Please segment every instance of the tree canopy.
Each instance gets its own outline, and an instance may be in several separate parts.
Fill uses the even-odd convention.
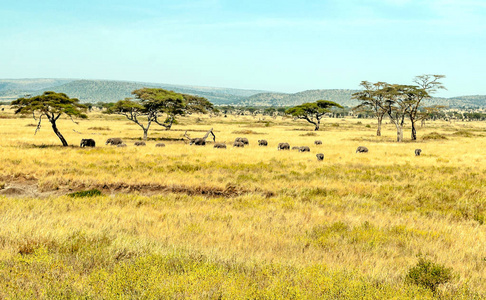
[[[388,84],[381,82],[373,83],[366,81],[362,81],[360,85],[363,87],[363,90],[352,95],[352,98],[358,100],[362,103],[355,108],[358,110],[364,108],[370,108],[377,118],[378,122],[377,129],[377,136],[381,136],[381,129],[383,117],[385,116],[386,112],[383,108],[384,99],[383,98],[383,94],[377,92]]]
[[[176,120],[176,116],[182,116],[193,113],[206,113],[214,109],[213,104],[203,97],[181,94],[175,92],[157,88],[142,88],[132,92],[136,98],[135,100],[128,98],[119,101],[107,109],[104,113],[124,115],[128,119],[140,126],[143,130],[144,134],[143,138],[146,140],[148,135],[148,131],[152,123],[158,124],[169,130]]]
[[[68,116],[72,119],[74,117],[83,118],[87,118],[86,112],[87,108],[85,105],[80,104],[78,98],[69,98],[65,93],[58,93],[51,91],[45,91],[42,95],[31,97],[27,97],[19,98],[11,103],[15,110],[15,114],[21,114],[25,115],[32,114],[35,120],[39,119],[39,120],[35,133],[41,128],[41,122],[43,117],[47,118],[51,124],[54,132],[62,142],[63,146],[68,146],[67,142],[57,128],[56,122],[63,114]]]
[[[367,107],[372,109],[378,119],[378,123],[377,136],[381,135],[381,120],[386,113],[397,129],[397,142],[403,141],[403,126],[406,117],[410,120],[412,129],[411,134],[411,140],[417,140],[415,122],[423,117],[421,113],[421,107],[423,99],[431,98],[430,94],[439,90],[445,88],[439,80],[445,77],[444,75],[422,75],[415,77],[414,81],[415,85],[390,84],[383,82],[371,83],[367,81],[362,81],[360,85],[364,88],[362,91],[353,94],[353,98],[362,102],[357,108],[363,107]]]
[[[331,101],[325,100],[317,100],[319,101],[308,103],[304,103],[300,105],[286,109],[286,113],[300,119],[303,119],[314,125],[316,131],[319,130],[320,125],[320,121],[326,113],[330,112],[329,108],[333,107],[344,108],[339,104]]]

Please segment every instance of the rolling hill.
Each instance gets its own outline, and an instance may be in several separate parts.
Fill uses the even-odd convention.
[[[300,92],[294,94],[274,93],[262,93],[250,96],[240,102],[239,105],[252,106],[293,106],[301,104],[305,102],[312,102],[323,99],[333,101],[345,106],[354,106],[358,104],[358,101],[350,99],[353,93],[357,92],[357,90],[339,89],[326,89],[324,90],[311,90]]]
[[[5,80],[0,80],[0,101],[12,101],[27,94],[36,95],[41,94],[45,91],[52,91],[65,93],[71,97],[79,98],[81,102],[113,102],[134,96],[130,93],[136,89],[147,87],[168,89],[180,93],[198,95],[206,98],[215,104],[223,104],[236,103],[249,96],[264,92],[260,90],[250,90],[226,88],[189,86],[139,82],[100,80],[46,79],[9,79]]]
[[[37,95],[49,90],[65,93],[71,97],[75,97],[84,102],[113,102],[132,96],[131,91],[144,87],[162,88],[177,92],[202,96],[217,105],[258,106],[293,106],[322,99],[336,102],[344,106],[356,106],[359,102],[350,98],[358,90],[344,89],[331,89],[309,90],[296,93],[283,93],[253,90],[213,87],[205,87],[185,85],[175,85],[159,83],[99,80],[51,79],[0,79],[0,102],[6,102],[14,100],[27,94]],[[449,98],[433,98],[425,102],[424,105],[445,105],[451,107],[486,107],[486,95],[476,95],[472,96],[461,96]]]

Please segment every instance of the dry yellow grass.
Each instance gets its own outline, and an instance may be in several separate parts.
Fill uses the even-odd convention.
[[[439,296],[404,284],[404,276],[420,254],[453,269],[455,278],[440,289],[443,297],[482,298],[486,289],[486,197],[485,174],[486,124],[433,122],[419,130],[419,142],[395,143],[393,126],[385,125],[383,137],[375,137],[374,120],[326,119],[321,131],[308,135],[312,127],[304,122],[281,119],[244,117],[212,118],[205,116],[182,118],[172,132],[153,127],[148,138],[181,138],[186,129],[193,137],[204,135],[204,130],[214,128],[218,142],[226,141],[229,149],[190,146],[178,141],[164,141],[167,147],[155,148],[156,140],[149,140],[146,147],[132,146],[143,131],[125,120],[94,113],[78,125],[63,119],[58,126],[70,144],[79,144],[80,138],[94,138],[99,146],[93,149],[62,148],[47,123],[35,137],[32,119],[6,118],[0,120],[2,166],[0,170],[0,185],[15,195],[24,197],[0,196],[0,256],[4,271],[17,264],[19,259],[40,259],[50,267],[53,261],[62,266],[57,271],[78,295],[108,297],[106,286],[92,283],[94,277],[100,276],[109,283],[126,262],[139,262],[153,254],[162,256],[181,255],[194,263],[194,255],[201,255],[209,265],[196,265],[196,270],[207,270],[230,263],[229,275],[204,275],[220,283],[207,286],[208,291],[217,287],[218,293],[209,295],[206,289],[192,290],[182,275],[179,289],[169,297],[210,298],[216,294],[230,299],[237,296],[230,287],[248,292],[237,297],[259,298],[248,285],[252,277],[239,269],[250,268],[257,278],[270,266],[289,268],[296,274],[296,298],[347,298],[338,293],[320,294],[327,283],[340,288],[337,279],[358,295],[357,281],[371,298],[395,296],[399,298],[432,297]],[[88,198],[70,198],[63,194],[93,188],[103,191],[104,196]],[[260,287],[286,299],[280,286],[290,284],[278,276],[273,283]],[[278,142],[289,142],[291,146],[310,146],[312,152],[276,151]],[[250,146],[240,149],[231,147],[232,141],[247,129]],[[121,137],[128,144],[126,148],[106,147],[103,142],[110,137]],[[24,283],[28,287],[41,290],[46,286],[34,275]],[[445,136],[446,140],[422,140],[421,136],[435,131]],[[366,154],[355,154],[357,146],[367,146],[370,151]],[[268,139],[269,147],[258,147],[257,139]],[[325,153],[324,162],[316,161],[315,153]],[[414,157],[415,148],[423,149],[422,156]],[[50,293],[37,291],[39,297],[48,297]],[[314,146],[313,140],[322,140],[324,145]],[[5,298],[17,294],[4,291]],[[5,278],[0,284],[5,288]]]

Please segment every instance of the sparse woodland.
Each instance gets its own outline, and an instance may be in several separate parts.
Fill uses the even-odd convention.
[[[417,127],[417,142],[406,135],[402,143],[396,143],[396,128],[386,117],[383,121],[380,137],[376,135],[377,119],[323,118],[318,132],[305,121],[280,116],[226,115],[182,115],[169,132],[162,127],[152,127],[144,148],[133,145],[141,139],[141,129],[123,116],[89,112],[88,119],[79,119],[77,125],[63,115],[57,122],[70,146],[62,147],[50,128],[43,128],[34,135],[37,124],[30,116],[20,117],[11,108],[0,112],[0,298],[49,299],[443,299],[485,299],[486,291],[486,122],[429,120],[426,127]],[[204,147],[183,143],[185,132],[192,138],[202,137],[212,127],[218,143],[226,143],[227,149],[215,149],[210,138]],[[295,146],[310,146],[310,152],[278,151],[277,144],[282,142]],[[105,146],[106,139],[120,137],[128,147]],[[96,148],[79,148],[79,140],[88,138],[96,140]],[[236,137],[247,137],[250,143],[239,149],[231,146]],[[355,153],[357,146],[367,146],[369,153]],[[268,147],[258,147],[260,138],[268,141]],[[324,161],[316,161],[317,152],[325,155]],[[420,156],[413,155],[416,148],[423,149]],[[405,122],[405,131],[410,133],[410,123]],[[323,145],[314,145],[314,140],[321,140]],[[166,147],[154,147],[162,141]]]

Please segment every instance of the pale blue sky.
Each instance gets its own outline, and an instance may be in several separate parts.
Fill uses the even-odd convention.
[[[378,0],[266,1],[184,0],[178,1],[132,0],[86,0],[82,1],[56,0],[2,1],[0,8],[0,78],[71,78],[124,80],[296,92],[308,89],[348,88],[357,89],[362,80],[407,84],[412,82],[414,76],[424,74],[445,74],[444,82],[448,90],[438,95],[445,96],[486,94],[485,74],[486,70],[486,0]]]

